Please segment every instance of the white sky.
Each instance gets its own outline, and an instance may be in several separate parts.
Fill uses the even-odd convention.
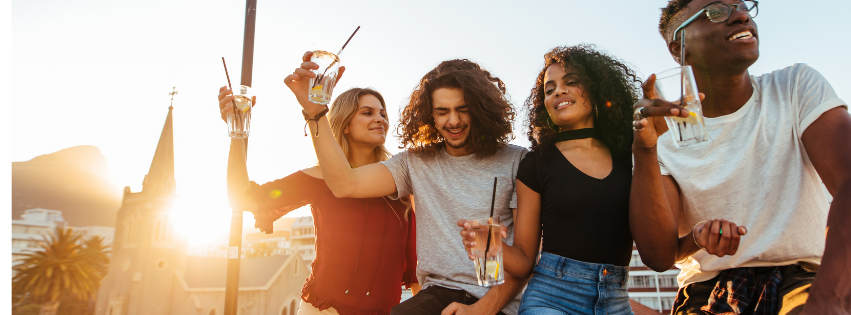
[[[239,83],[245,2],[212,0],[196,1],[15,0],[11,2],[10,89],[10,161],[21,161],[77,145],[97,145],[108,159],[116,184],[138,191],[150,164],[167,113],[172,85],[178,88],[174,109],[177,191],[198,211],[229,220],[225,199],[225,170],[229,140],[217,109],[216,93],[226,81],[220,57],[227,58],[233,84]],[[656,30],[662,0],[572,1],[419,1],[258,1],[253,84],[259,101],[254,109],[248,163],[250,178],[261,183],[282,177],[316,162],[310,139],[303,137],[301,109],[281,80],[298,65],[303,51],[317,49],[336,51],[358,25],[363,26],[340,57],[348,70],[335,90],[370,86],[384,94],[393,128],[398,121],[399,110],[420,78],[444,59],[468,58],[479,63],[504,81],[515,104],[523,104],[542,64],[542,55],[556,46],[592,43],[633,65],[642,77],[675,66]],[[750,71],[757,75],[802,61],[822,72],[843,99],[851,100],[851,65],[847,58],[851,45],[851,23],[847,17],[851,1],[815,1],[763,0],[758,20],[762,56]],[[517,144],[527,145],[518,115]],[[398,143],[394,136],[386,144],[394,153]],[[304,208],[290,215],[309,215]]]

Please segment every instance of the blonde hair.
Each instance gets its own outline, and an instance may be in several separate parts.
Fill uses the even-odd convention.
[[[349,141],[346,137],[344,132],[359,108],[359,100],[362,95],[371,95],[377,98],[381,104],[382,108],[386,110],[386,105],[383,96],[378,92],[369,88],[353,88],[339,94],[332,104],[328,116],[329,123],[334,137],[341,148],[345,156],[349,159],[350,149]],[[383,144],[373,149],[373,161],[378,162],[390,159],[392,155]],[[402,201],[406,206],[404,212],[404,216],[407,220],[411,206],[409,202]],[[392,207],[385,197],[384,199],[388,206]]]
[[[328,118],[333,135],[338,143],[347,159],[349,158],[350,150],[349,140],[345,137],[344,131],[351,121],[359,107],[359,98],[364,95],[370,95],[374,96],[380,101],[382,108],[386,109],[385,101],[380,93],[369,88],[352,88],[340,94],[333,102],[328,115]],[[373,154],[374,162],[378,162],[387,160],[392,156],[383,144],[374,149]]]

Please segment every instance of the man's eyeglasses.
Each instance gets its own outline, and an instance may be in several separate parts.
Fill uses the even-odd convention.
[[[732,14],[734,10],[746,12],[750,15],[751,18],[755,18],[758,14],[758,0],[747,0],[734,4],[730,4],[717,2],[708,5],[696,14],[681,24],[676,30],[673,35],[672,41],[676,41],[681,30],[683,29],[698,18],[704,13],[711,22],[720,23],[727,21]]]

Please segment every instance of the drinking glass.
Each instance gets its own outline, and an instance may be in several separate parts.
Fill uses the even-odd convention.
[[[491,217],[483,219],[470,220],[470,226],[469,231],[475,232],[475,240],[476,246],[472,248],[472,253],[474,257],[474,263],[478,284],[484,287],[490,287],[504,283],[502,244],[502,230],[499,217]]]
[[[252,104],[253,92],[250,87],[242,85],[233,88],[234,104],[234,109],[228,112],[226,118],[228,130],[228,134],[231,138],[238,139],[243,139],[248,138],[249,134]]]
[[[701,103],[693,73],[692,67],[688,65],[667,70],[657,74],[655,86],[662,99],[674,103],[679,103],[689,111],[689,117],[685,118],[679,117],[666,116],[665,119],[677,146],[678,147],[683,147],[709,140],[702,111]]]
[[[328,104],[331,100],[332,92],[336,82],[340,65],[340,60],[338,56],[330,52],[319,50],[315,50],[311,58],[311,61],[318,64],[319,68],[313,71],[317,76],[310,79],[309,92],[309,100],[314,103],[324,105]]]

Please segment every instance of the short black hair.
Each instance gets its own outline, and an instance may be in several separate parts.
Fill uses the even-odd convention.
[[[659,29],[660,33],[667,43],[672,39],[674,29],[670,28],[675,27],[682,23],[683,19],[681,13],[685,10],[686,6],[692,2],[692,0],[669,0],[667,6],[660,9],[662,11],[659,24]]]

